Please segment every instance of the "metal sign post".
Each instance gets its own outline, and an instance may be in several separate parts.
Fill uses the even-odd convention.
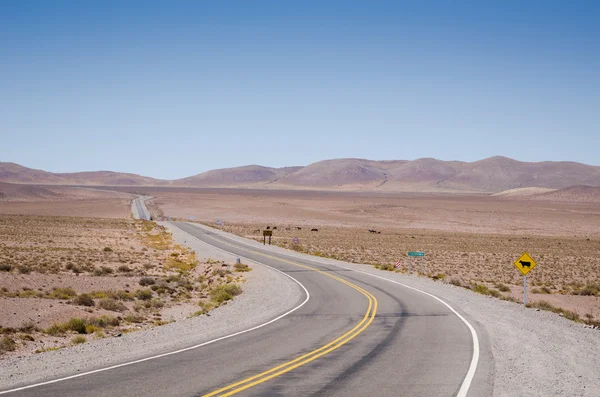
[[[526,289],[527,285],[526,280],[526,275],[536,266],[536,262],[531,258],[528,253],[524,253],[518,260],[514,262],[515,267],[523,274],[523,285],[524,289],[523,294],[524,297],[523,300],[525,306],[527,304]]]
[[[421,273],[424,274],[424,252],[418,251],[414,252],[408,252],[409,262],[409,276],[411,272],[412,257],[421,257]]]

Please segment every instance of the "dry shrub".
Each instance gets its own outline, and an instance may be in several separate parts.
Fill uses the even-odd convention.
[[[87,294],[81,294],[79,295],[73,299],[73,303],[77,305],[91,307],[95,306],[95,303],[93,299]]]
[[[99,301],[98,306],[103,309],[106,310],[118,312],[122,312],[127,310],[127,307],[122,303],[111,298],[106,298]]]

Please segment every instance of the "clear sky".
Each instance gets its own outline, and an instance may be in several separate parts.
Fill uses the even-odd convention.
[[[412,159],[423,157],[471,161],[499,154],[525,161],[571,160],[600,166],[600,2],[594,1],[344,1],[87,1],[4,1],[0,2],[0,159],[55,172],[112,170],[137,173],[160,178],[179,178],[215,168],[252,164],[272,166],[303,165],[329,158]]]

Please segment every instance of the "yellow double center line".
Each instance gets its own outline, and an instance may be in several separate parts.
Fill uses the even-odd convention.
[[[201,397],[211,397],[216,396],[223,397],[230,396],[272,379],[295,369],[329,353],[339,348],[353,339],[367,328],[372,322],[376,315],[378,304],[377,299],[367,291],[360,287],[352,283],[337,276],[333,275],[312,267],[266,254],[261,252],[244,248],[249,252],[314,271],[326,276],[334,279],[362,293],[368,300],[368,308],[362,320],[351,329],[339,337],[324,345],[317,349],[270,369],[204,395]],[[206,234],[209,237],[221,243],[234,247],[234,245]]]

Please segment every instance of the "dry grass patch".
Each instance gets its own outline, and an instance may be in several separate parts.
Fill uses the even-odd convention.
[[[0,299],[20,298],[27,301],[27,310],[17,311],[13,300],[10,308],[0,305],[0,319],[7,318],[11,327],[0,328],[0,335],[16,339],[19,352],[33,352],[33,340],[44,342],[44,348],[34,347],[39,351],[71,345],[72,334],[85,335],[87,339],[105,337],[105,330],[117,328],[119,332],[128,332],[167,323],[173,319],[162,319],[161,313],[173,306],[206,298],[211,289],[235,281],[222,263],[198,263],[194,252],[176,244],[167,230],[153,222],[126,220],[0,215]],[[22,333],[15,326],[33,315],[33,311],[42,316],[37,318],[45,329],[33,328]],[[229,300],[239,292],[228,288],[214,297],[222,302]],[[116,320],[92,315],[106,310],[116,313]],[[179,311],[168,311],[179,318],[189,315]],[[212,304],[204,309],[209,310],[218,305]],[[62,302],[47,302],[52,299]]]

